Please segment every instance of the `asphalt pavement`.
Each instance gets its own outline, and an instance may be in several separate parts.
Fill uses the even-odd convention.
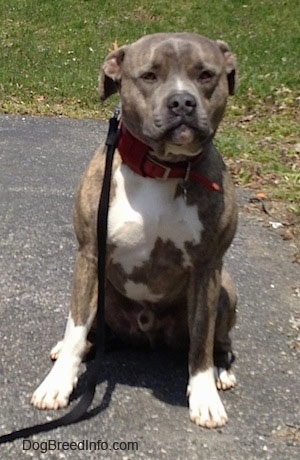
[[[128,459],[295,460],[300,458],[300,377],[299,354],[291,345],[299,332],[295,327],[295,318],[299,318],[299,265],[292,263],[293,248],[290,242],[282,240],[277,230],[264,227],[259,219],[244,212],[241,205],[238,233],[227,256],[227,264],[237,284],[239,292],[238,323],[232,335],[237,359],[234,367],[238,383],[236,388],[221,395],[229,417],[229,424],[222,429],[206,430],[195,426],[189,421],[185,391],[187,379],[187,358],[168,352],[129,350],[116,351],[106,354],[93,405],[94,417],[76,424],[0,446],[0,457],[9,460],[32,458],[37,459]],[[76,243],[72,227],[72,211],[75,189],[87,163],[100,142],[104,140],[107,124],[99,121],[82,121],[60,118],[0,116],[0,337],[1,341],[0,370],[0,435],[31,425],[48,421],[66,412],[39,411],[29,404],[31,394],[50,368],[49,351],[63,333],[69,305]],[[85,385],[85,372],[91,364],[82,364],[82,376],[70,407],[80,397]],[[237,190],[239,200],[242,205],[248,198],[248,192]]]

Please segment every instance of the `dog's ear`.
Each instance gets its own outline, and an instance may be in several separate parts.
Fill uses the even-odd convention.
[[[99,89],[100,99],[104,101],[106,99],[110,96],[118,91],[120,85],[122,73],[122,65],[126,50],[127,46],[125,45],[111,52],[106,58],[103,65],[100,70],[99,79]]]
[[[216,42],[220,49],[224,55],[225,61],[225,66],[227,74],[228,84],[229,90],[229,94],[232,95],[234,94],[237,83],[237,74],[236,59],[227,43],[221,40],[217,40]]]

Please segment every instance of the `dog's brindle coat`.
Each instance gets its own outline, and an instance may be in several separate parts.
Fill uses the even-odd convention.
[[[222,426],[227,422],[227,416],[217,390],[233,387],[236,380],[228,364],[231,351],[231,342],[228,334],[235,321],[236,292],[231,279],[222,266],[222,259],[233,238],[236,229],[237,213],[233,185],[220,155],[214,146],[212,140],[224,112],[228,95],[234,92],[235,60],[225,42],[211,40],[195,34],[156,34],[144,37],[133,44],[124,46],[110,53],[105,61],[100,74],[100,92],[102,100],[119,90],[121,99],[123,126],[134,136],[148,146],[152,158],[173,163],[196,159],[193,167],[211,181],[219,184],[220,191],[209,191],[204,185],[194,180],[183,183],[183,179],[159,179],[144,177],[134,172],[116,155],[113,172],[108,229],[107,285],[106,323],[120,338],[137,343],[148,342],[152,345],[163,342],[174,348],[189,346],[189,381],[187,390],[191,420],[198,425],[209,427]],[[78,369],[86,349],[88,334],[95,318],[97,298],[97,254],[96,217],[104,165],[104,155],[99,150],[90,163],[79,188],[74,215],[75,229],[79,244],[75,272],[71,308],[64,338],[52,351],[51,355],[56,361],[51,371],[33,395],[32,402],[37,408],[56,409],[66,406],[77,379]]]

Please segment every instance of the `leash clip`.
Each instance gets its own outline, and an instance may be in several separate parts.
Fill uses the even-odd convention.
[[[117,147],[119,136],[119,129],[121,117],[121,107],[117,106],[114,111],[109,121],[109,125],[107,137],[105,143],[106,147],[108,148],[112,145],[115,149]]]

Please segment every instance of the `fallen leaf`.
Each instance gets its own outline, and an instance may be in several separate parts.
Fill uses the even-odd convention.
[[[259,193],[255,193],[257,194],[255,195],[258,200],[264,200],[268,199],[266,195],[262,192],[257,192]]]

